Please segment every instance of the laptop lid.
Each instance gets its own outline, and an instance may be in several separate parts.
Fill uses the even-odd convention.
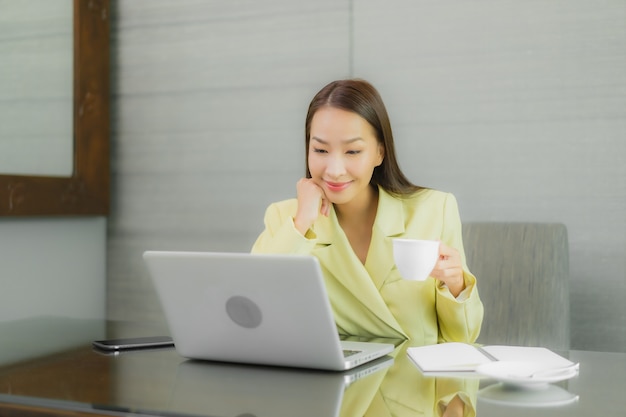
[[[354,354],[345,359],[342,344],[339,339],[318,260],[314,256],[237,253],[146,251],[144,258],[161,302],[178,353],[187,358],[246,363],[337,370],[345,370],[389,353],[394,349],[393,344],[357,342],[345,342]]]

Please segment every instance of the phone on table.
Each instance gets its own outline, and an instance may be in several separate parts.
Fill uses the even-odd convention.
[[[173,339],[169,336],[150,336],[148,337],[124,338],[97,340],[92,342],[94,347],[100,350],[107,351],[115,351],[132,350],[152,348],[169,347],[173,347],[174,345]]]

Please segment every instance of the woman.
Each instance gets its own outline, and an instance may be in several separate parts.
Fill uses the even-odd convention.
[[[476,280],[466,267],[462,241],[461,224],[456,201],[453,195],[413,185],[404,175],[397,163],[389,118],[381,98],[375,88],[365,80],[339,80],[329,84],[319,91],[310,104],[305,123],[306,176],[297,182],[297,198],[271,204],[265,213],[265,229],[254,244],[252,253],[285,253],[314,255],[319,259],[338,329],[341,334],[411,339],[411,344],[431,344],[443,341],[473,342],[477,338],[482,320],[483,310],[476,287]],[[395,267],[392,250],[392,238],[432,239],[440,241],[439,260],[427,280],[423,282],[404,280]]]

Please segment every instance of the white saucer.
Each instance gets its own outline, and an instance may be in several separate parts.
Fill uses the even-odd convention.
[[[479,365],[475,370],[480,374],[497,380],[509,385],[520,386],[530,388],[540,388],[545,386],[550,383],[566,380],[578,375],[578,365],[573,364],[569,367],[553,369],[547,368],[545,364],[536,363],[530,362],[497,361]]]
[[[498,383],[497,383],[486,387],[478,391],[478,400],[490,403],[507,406],[530,407],[553,407],[562,406],[574,403],[578,400],[578,396],[556,385],[548,385],[545,389],[537,390],[531,390]]]

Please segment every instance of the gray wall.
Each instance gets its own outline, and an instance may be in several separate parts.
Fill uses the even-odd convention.
[[[152,249],[247,251],[262,228],[263,209],[272,201],[294,196],[296,180],[303,174],[303,120],[309,100],[320,87],[332,79],[355,76],[370,79],[379,89],[390,110],[402,167],[415,182],[452,192],[458,197],[463,221],[495,220],[563,222],[568,227],[571,253],[572,346],[579,349],[626,350],[626,163],[626,3],[621,0],[461,1],[370,0],[274,1],[142,1],[114,2],[112,34],[113,70],[113,205],[108,238],[108,314],[110,318],[162,320],[162,313],[140,257],[143,250]]]
[[[69,218],[47,218],[27,219],[0,217],[0,323],[43,317],[53,317],[79,319],[102,319],[105,315],[106,273],[106,219],[101,217]]]

